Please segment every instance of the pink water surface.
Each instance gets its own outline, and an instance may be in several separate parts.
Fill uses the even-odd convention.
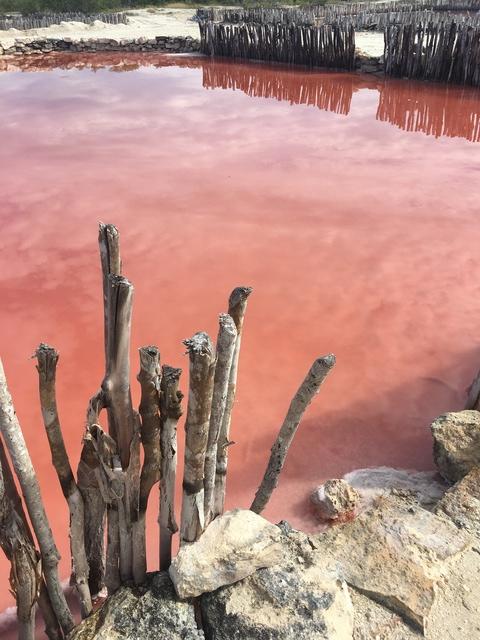
[[[41,340],[59,349],[58,391],[63,431],[74,466],[78,461],[86,403],[101,381],[103,368],[101,284],[96,242],[98,221],[113,222],[120,228],[125,272],[136,288],[132,347],[133,376],[137,369],[137,346],[158,344],[163,362],[188,369],[181,340],[202,329],[216,336],[217,314],[225,310],[229,291],[236,285],[253,285],[245,327],[233,428],[227,507],[249,505],[263,473],[270,447],[292,395],[315,357],[333,351],[338,364],[300,426],[279,486],[264,515],[275,521],[286,518],[299,527],[316,528],[308,507],[308,494],[317,483],[359,467],[383,465],[424,469],[432,468],[430,421],[441,412],[462,408],[466,389],[480,363],[480,93],[473,90],[254,65],[192,59],[98,54],[85,57],[51,56],[47,59],[3,62],[0,75],[0,352],[20,419],[42,487],[46,507],[62,557],[61,576],[68,576],[67,508],[52,469],[39,409],[35,366],[30,357]],[[13,603],[7,589],[8,564],[0,558],[0,608]],[[155,508],[151,508],[149,529],[150,569],[156,568]]]

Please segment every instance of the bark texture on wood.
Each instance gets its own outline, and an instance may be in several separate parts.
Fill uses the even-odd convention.
[[[272,449],[269,461],[264,477],[251,506],[251,510],[259,514],[263,511],[278,483],[279,476],[284,465],[287,454],[300,422],[305,411],[317,393],[335,363],[335,357],[333,353],[315,360],[307,375],[292,400],[288,411]]]
[[[89,567],[89,583],[90,593],[94,596],[100,593],[104,586],[105,568],[104,547],[106,504],[108,497],[108,492],[104,487],[103,494],[99,483],[103,475],[100,461],[97,455],[94,443],[97,439],[99,415],[105,404],[103,394],[100,390],[90,401],[87,410],[87,423],[80,460],[77,472],[77,481],[84,503],[84,533],[85,549]]]
[[[52,461],[58,476],[63,493],[67,501],[70,515],[70,546],[72,562],[73,577],[80,600],[82,618],[87,617],[92,611],[92,604],[88,581],[89,570],[84,541],[84,502],[74,477],[71,467],[61,431],[56,398],[56,369],[59,356],[55,349],[41,343],[36,352],[41,410],[52,457]]]
[[[237,287],[232,292],[229,299],[228,313],[232,318],[235,324],[237,330],[237,334],[235,348],[229,378],[226,401],[222,424],[217,446],[217,456],[215,484],[214,516],[219,515],[224,511],[226,484],[226,478],[228,462],[228,447],[230,443],[230,428],[232,412],[235,399],[241,341],[244,319],[247,305],[247,301],[252,291],[252,287]]]
[[[178,388],[179,381],[182,370],[165,365],[162,369],[161,390],[161,426],[160,441],[161,455],[159,523],[160,527],[160,570],[167,571],[171,563],[171,555],[172,537],[178,530],[175,515],[174,505],[177,459],[177,425],[182,413],[181,402],[183,398],[183,394]]]
[[[141,437],[144,453],[144,459],[140,479],[139,511],[138,517],[134,525],[134,547],[136,551],[136,564],[134,568],[134,580],[136,584],[140,584],[144,581],[147,569],[146,554],[146,515],[148,500],[152,487],[159,481],[160,473],[160,389],[161,377],[160,354],[158,348],[154,346],[147,346],[139,349],[140,361],[140,371],[137,378],[141,386],[141,399],[139,409],[141,420]]]
[[[34,546],[28,527],[17,510],[19,501],[19,497],[13,482],[13,478],[9,481],[9,475],[10,471],[1,440],[0,442],[0,545],[11,564],[10,579],[10,585],[11,591],[15,597],[17,606],[18,634],[19,640],[35,640],[35,618],[36,604],[42,580],[40,558]]]
[[[213,346],[208,335],[203,332],[198,332],[191,338],[184,341],[188,351],[190,360],[190,374],[187,413],[185,428],[186,433],[185,452],[185,459],[180,537],[180,543],[193,542],[201,535],[204,527],[204,468],[213,390],[215,363]]]
[[[104,332],[105,358],[108,359],[107,348],[108,321],[107,302],[109,285],[108,280],[109,275],[121,275],[121,270],[122,266],[121,262],[119,240],[119,233],[117,228],[111,224],[100,223],[98,240],[99,246],[102,274],[104,309]]]
[[[38,576],[39,571],[41,574],[41,566],[40,555],[37,551],[32,533],[24,510],[22,501],[18,492],[2,440],[0,438],[0,467],[5,495],[9,502],[14,514],[15,523],[19,531],[26,541],[25,546],[29,546],[33,551],[32,557],[36,558],[35,567],[35,572],[39,580],[39,586],[38,603],[45,625],[45,633],[49,640],[63,640],[63,634],[60,629],[56,616],[53,610],[46,586],[42,575]],[[7,533],[9,547],[11,547],[14,537]],[[8,558],[7,550],[4,548],[5,552]],[[0,524],[1,529],[4,524]]]
[[[15,413],[11,396],[8,390],[2,363],[0,359],[0,429],[2,433],[21,487],[30,518],[41,551],[43,570],[50,599],[60,625],[64,633],[68,633],[74,626],[74,622],[63,593],[58,575],[58,564],[60,557],[54,542],[53,537],[44,508],[39,486],[18,420]]]
[[[216,361],[212,402],[207,448],[205,460],[205,477],[204,481],[205,499],[205,526],[208,526],[214,515],[215,485],[217,454],[217,447],[226,405],[229,379],[237,337],[237,329],[232,317],[227,314],[221,314],[219,318],[219,329],[216,348]]]

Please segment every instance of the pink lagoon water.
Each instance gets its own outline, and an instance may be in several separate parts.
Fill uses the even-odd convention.
[[[137,347],[152,343],[160,346],[163,362],[189,369],[181,341],[201,329],[216,337],[218,313],[225,311],[229,292],[237,285],[253,285],[245,327],[230,457],[228,507],[249,505],[263,473],[271,445],[292,395],[316,356],[334,351],[338,364],[300,426],[278,489],[264,515],[313,531],[317,525],[308,508],[308,494],[320,482],[360,467],[383,465],[422,469],[433,468],[429,422],[441,412],[463,408],[466,389],[480,364],[480,93],[475,90],[259,65],[142,55],[95,55],[0,61],[0,350],[20,421],[41,483],[45,504],[62,557],[61,576],[68,577],[67,509],[51,465],[39,409],[36,370],[30,357],[41,340],[59,349],[58,394],[64,434],[74,467],[78,460],[87,401],[101,381],[103,368],[101,283],[97,245],[97,221],[113,222],[120,228],[125,275],[136,285],[132,345],[133,381],[137,370]],[[149,532],[150,568],[156,569],[155,495],[151,500]],[[7,589],[8,563],[0,558],[0,609],[14,602]]]

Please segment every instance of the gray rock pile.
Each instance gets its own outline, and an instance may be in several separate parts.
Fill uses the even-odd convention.
[[[94,38],[74,40],[68,37],[41,39],[36,38],[28,39],[15,39],[11,45],[6,48],[0,47],[0,55],[31,55],[58,52],[68,52],[79,53],[103,51],[117,51],[148,52],[157,51],[173,53],[189,53],[198,52],[200,48],[200,41],[189,36],[179,37],[158,36],[153,38],[140,37],[132,39]]]

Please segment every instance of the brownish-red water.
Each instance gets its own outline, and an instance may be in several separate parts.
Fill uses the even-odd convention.
[[[191,59],[98,54],[89,57],[55,56],[4,63],[0,79],[0,328],[0,349],[16,407],[41,483],[48,513],[62,557],[62,577],[68,576],[67,509],[52,468],[39,410],[35,365],[29,357],[41,340],[60,350],[58,392],[64,434],[74,465],[78,460],[86,403],[102,378],[102,302],[96,226],[99,220],[115,223],[121,230],[124,271],[136,286],[132,349],[133,375],[137,369],[136,347],[154,342],[161,348],[163,362],[187,368],[181,340],[202,329],[216,337],[218,312],[225,311],[229,291],[236,285],[253,285],[246,322],[231,447],[228,506],[249,506],[263,472],[272,442],[294,392],[315,357],[333,350],[338,364],[301,425],[278,488],[265,516],[310,529],[316,526],[308,510],[308,493],[321,481],[359,467],[382,465],[427,469],[432,467],[429,422],[442,411],[462,408],[466,388],[480,363],[480,207],[480,93],[472,90],[376,79],[370,77]],[[0,608],[12,604],[7,589],[8,565],[0,559]],[[150,567],[156,568],[157,535],[152,508],[149,527]]]

